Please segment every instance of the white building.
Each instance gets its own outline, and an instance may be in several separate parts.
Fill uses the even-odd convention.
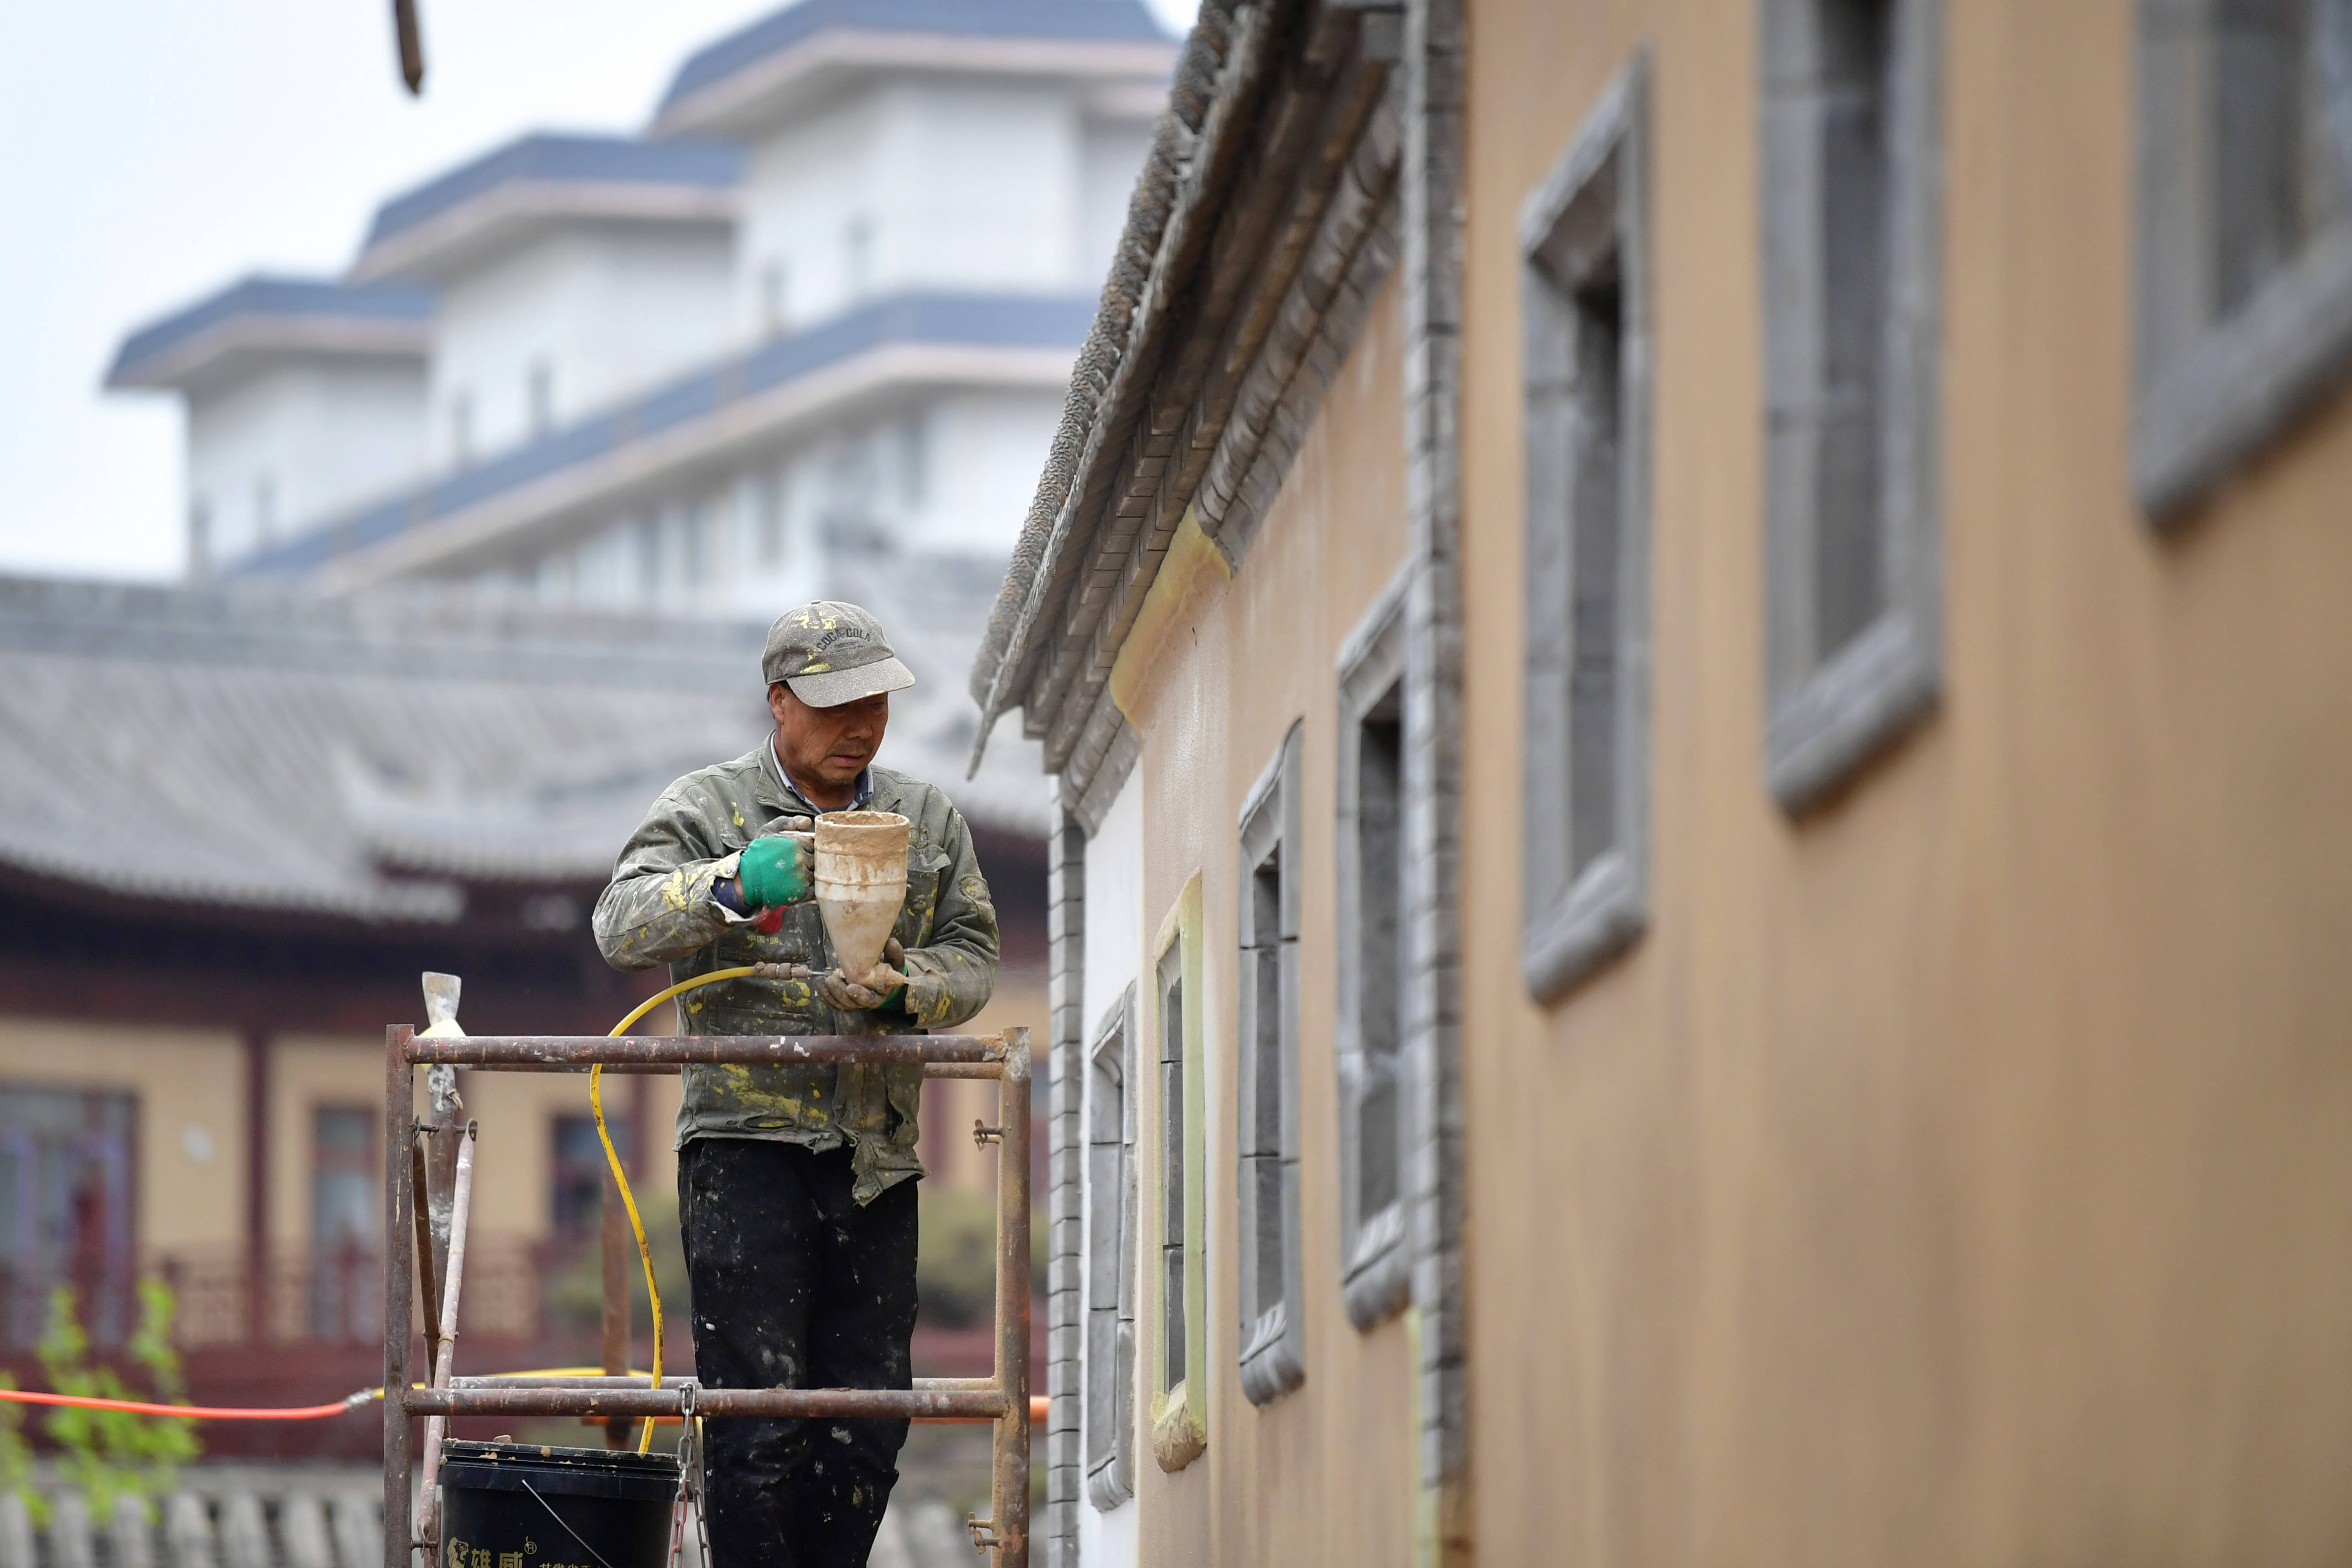
[[[731,345],[729,308],[740,151],[729,143],[641,141],[620,137],[533,134],[510,142],[381,206],[351,274],[354,282],[395,280],[432,290],[437,298],[428,394],[427,455],[436,472],[467,469],[482,457],[542,441],[562,425],[714,360]]]
[[[757,616],[851,582],[887,581],[895,556],[1002,556],[1017,533],[1157,116],[1176,47],[1136,0],[803,0],[698,52],[681,66],[643,138],[534,134],[383,204],[343,284],[249,281],[131,336],[109,384],[177,389],[189,407],[189,561],[196,574],[307,580],[334,591],[399,579],[456,580],[541,601]]]
[[[247,278],[127,339],[108,378],[110,387],[176,389],[185,402],[188,452],[185,526],[189,574],[206,577],[219,562],[249,559],[276,547],[310,522],[331,517],[413,477],[424,465],[425,389],[435,304],[430,294],[406,287],[352,287],[331,282],[257,277]]]

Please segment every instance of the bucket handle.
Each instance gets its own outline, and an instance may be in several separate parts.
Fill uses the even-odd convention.
[[[524,1489],[557,1523],[569,1535],[590,1554],[602,1568],[611,1568],[611,1564],[565,1521],[531,1486],[527,1477],[517,1472],[516,1479],[520,1481]]]

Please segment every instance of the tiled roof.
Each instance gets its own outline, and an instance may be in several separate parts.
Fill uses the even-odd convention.
[[[647,141],[624,136],[541,133],[527,134],[381,204],[362,249],[369,248],[501,186],[521,183],[568,184],[597,183],[666,184],[717,190],[736,185],[741,170],[741,150],[729,143],[689,140]]]
[[[380,330],[387,347],[406,342],[420,356],[425,350],[435,299],[429,290],[404,285],[384,284],[354,286],[328,280],[252,275],[194,304],[133,331],[123,341],[106,377],[109,386],[140,385],[205,337],[256,323],[290,325],[299,329],[344,326]]]
[[[1139,0],[800,0],[694,53],[678,69],[666,92],[656,119],[677,103],[750,67],[823,32],[838,29],[992,37],[1027,37],[1120,42],[1165,42],[1168,37]]]
[[[730,407],[872,350],[898,344],[1021,349],[1076,348],[1094,313],[1094,301],[1083,297],[911,294],[879,300],[800,333],[783,337],[513,450],[237,560],[228,570],[243,576],[287,576],[313,570],[341,555],[371,545],[696,421],[713,419]]]
[[[1214,127],[1210,117],[1223,84],[1234,19],[1234,0],[1204,0],[1177,65],[1173,82],[1130,199],[1128,215],[1097,310],[1076,361],[1063,417],[971,674],[971,694],[982,709],[978,734],[982,747],[1002,714],[1020,703],[1019,682],[1035,656],[1036,596],[1050,555],[1066,532],[1074,483],[1090,455],[1102,455],[1097,428],[1117,405],[1149,293],[1163,306],[1157,315],[1164,327],[1170,296],[1158,288],[1167,259],[1162,247],[1171,219],[1186,199],[1205,206],[1223,188],[1206,178],[1219,164],[1203,154],[1201,139],[1217,128],[1226,136],[1244,134],[1229,117]],[[1213,220],[1192,225],[1197,236],[1217,233]],[[1228,168],[1244,165],[1247,159],[1230,159]]]
[[[595,882],[653,798],[677,775],[747,751],[769,728],[758,668],[763,627],[493,608],[467,598],[420,591],[330,601],[257,589],[139,587],[0,578],[0,869],[123,897],[398,922],[446,923],[463,913],[464,881]],[[921,776],[952,779],[954,747],[926,739],[925,702],[964,709],[954,692],[952,650],[927,654],[913,643],[925,697],[901,703],[881,760]],[[1045,810],[1030,758],[996,778],[950,789],[976,822],[1036,833]],[[968,606],[951,619],[974,627],[985,607],[985,582]]]

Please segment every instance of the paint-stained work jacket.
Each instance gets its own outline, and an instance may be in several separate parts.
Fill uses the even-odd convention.
[[[668,963],[674,980],[751,963],[799,963],[823,974],[836,962],[814,901],[788,906],[773,936],[730,918],[712,896],[714,886],[735,878],[738,852],[763,831],[809,809],[785,789],[765,742],[742,758],[688,774],[666,789],[624,849],[593,915],[593,931],[606,961],[626,971]],[[1000,952],[997,916],[964,820],[938,788],[877,767],[866,809],[898,812],[911,821],[908,900],[893,932],[906,951],[904,1004],[866,1014],[834,1014],[805,982],[741,978],[698,988],[679,998],[688,1033],[766,1035],[921,1031],[952,1027],[976,1014],[991,996]],[[917,1151],[920,1066],[686,1067],[677,1141],[713,1136],[771,1139],[822,1149],[851,1145],[855,1196],[860,1203],[923,1171]]]

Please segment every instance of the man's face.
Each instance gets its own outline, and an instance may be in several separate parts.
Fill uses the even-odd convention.
[[[857,778],[878,751],[888,720],[889,700],[887,693],[831,707],[814,707],[799,700],[785,683],[776,682],[769,687],[771,707],[777,725],[777,747],[786,771],[805,789],[814,784],[835,792],[853,789]],[[814,800],[818,806],[831,805],[828,800]]]

